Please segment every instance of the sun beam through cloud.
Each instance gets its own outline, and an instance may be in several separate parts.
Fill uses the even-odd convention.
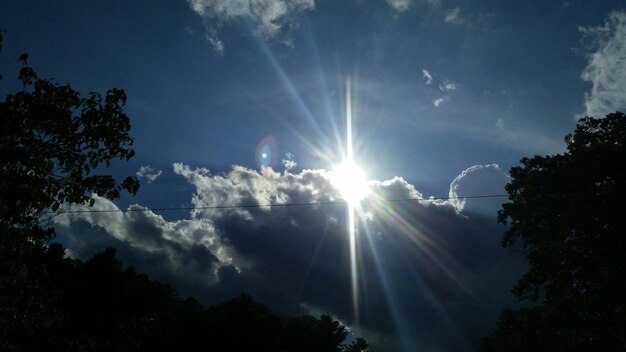
[[[357,325],[359,321],[358,267],[356,244],[356,222],[355,211],[359,205],[359,201],[369,193],[365,174],[354,161],[352,126],[352,97],[350,80],[347,80],[346,85],[346,151],[343,162],[335,167],[335,171],[333,179],[333,184],[340,191],[342,198],[348,203],[348,231],[349,237],[351,284],[354,316]]]

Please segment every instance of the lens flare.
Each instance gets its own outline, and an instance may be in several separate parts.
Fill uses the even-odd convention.
[[[272,167],[277,163],[276,157],[279,153],[277,144],[275,138],[272,136],[267,136],[258,144],[255,152],[257,165],[260,167],[266,166],[268,167]]]

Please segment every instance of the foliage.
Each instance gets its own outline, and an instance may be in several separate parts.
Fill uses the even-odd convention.
[[[31,351],[149,351],[158,350],[277,351],[353,352],[353,348],[342,350],[341,345],[346,336],[346,328],[326,315],[319,318],[308,316],[284,318],[272,314],[265,306],[253,301],[250,296],[244,295],[222,304],[205,309],[193,298],[182,300],[172,286],[151,280],[145,275],[137,273],[132,267],[124,269],[122,263],[116,258],[114,249],[109,248],[85,262],[65,258],[63,247],[57,244],[36,255],[51,280],[47,284],[48,292],[56,292],[46,303],[47,317],[54,316],[54,321],[43,321],[38,325],[27,324],[25,330],[11,322],[0,320],[1,328],[9,327],[0,334],[0,349],[10,351],[26,350]]]
[[[538,350],[554,351],[605,350],[624,350],[626,346],[626,263],[626,245],[623,198],[626,193],[626,115],[617,111],[599,119],[588,117],[580,120],[574,133],[566,137],[567,152],[556,155],[521,159],[522,166],[511,168],[512,181],[506,186],[510,201],[499,210],[498,219],[502,224],[511,224],[502,241],[504,247],[516,246],[524,251],[530,267],[513,290],[518,299],[533,301],[537,306],[516,312],[508,311],[502,315],[493,336],[485,342],[485,351],[516,350],[514,340],[527,347],[535,343]]]
[[[48,331],[63,323],[65,312],[58,305],[63,291],[59,285],[70,279],[57,265],[66,262],[58,255],[64,251],[57,245],[47,245],[45,241],[53,237],[55,231],[45,223],[64,205],[89,201],[92,191],[112,199],[117,198],[124,189],[134,195],[140,187],[136,178],[129,177],[119,183],[111,175],[104,175],[96,172],[116,158],[127,160],[133,156],[133,138],[129,136],[130,125],[128,117],[122,111],[127,97],[121,89],[110,89],[103,98],[99,93],[89,93],[86,99],[68,85],[61,85],[49,80],[39,78],[33,69],[27,65],[28,55],[23,53],[17,60],[21,65],[18,76],[22,90],[6,96],[5,100],[0,102],[0,118],[2,125],[0,132],[0,245],[0,350],[37,350],[33,334]],[[0,49],[6,33],[0,29]]]
[[[124,189],[134,195],[140,185],[135,177],[129,177],[118,183],[112,175],[104,175],[97,172],[100,166],[109,166],[113,159],[129,160],[135,153],[132,149],[133,139],[129,134],[130,125],[128,116],[122,111],[127,97],[122,89],[110,89],[105,96],[92,92],[85,98],[68,85],[61,85],[53,81],[39,78],[32,68],[25,65],[28,57],[25,53],[18,61],[23,62],[18,77],[23,87],[22,91],[8,95],[0,104],[0,117],[3,127],[0,133],[0,183],[0,225],[2,229],[15,228],[37,228],[41,224],[42,216],[51,210],[56,211],[64,204],[93,202],[89,194],[93,192],[115,200]],[[48,238],[54,233],[50,230],[30,232]]]
[[[278,351],[294,351],[311,352],[320,351],[337,352],[342,351],[340,347],[347,334],[345,327],[333,320],[329,316],[323,315],[318,319],[311,316],[304,316],[288,319],[285,323],[284,330],[280,339]]]
[[[370,352],[372,351],[368,350],[369,345],[365,339],[360,337],[357,337],[350,345],[346,347],[345,352]]]

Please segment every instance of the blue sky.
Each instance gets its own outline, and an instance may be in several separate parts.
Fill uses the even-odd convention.
[[[137,1],[7,1],[0,7],[0,25],[7,33],[0,62],[5,77],[0,86],[3,95],[18,86],[11,78],[19,68],[14,59],[28,51],[31,64],[40,75],[69,83],[83,93],[118,87],[126,90],[137,156],[129,163],[114,165],[110,172],[125,176],[152,167],[153,180],[144,176],[141,190],[135,198],[126,197],[115,204],[100,199],[97,206],[125,209],[130,205],[162,208],[188,206],[333,199],[332,182],[322,174],[341,161],[345,140],[346,81],[351,81],[355,158],[382,194],[408,196],[502,194],[507,170],[522,157],[563,151],[563,136],[573,130],[578,116],[601,115],[626,108],[626,7],[622,1],[592,1],[302,0],[209,0]],[[95,215],[61,223],[71,253],[86,256],[99,249],[73,235],[86,224],[102,239],[94,243],[127,246],[124,259],[153,274],[172,278],[172,269],[188,258],[203,258],[178,283],[211,303],[245,288],[277,310],[290,311],[279,303],[285,296],[297,302],[298,312],[329,312],[382,346],[421,347],[444,351],[471,350],[480,336],[488,331],[502,305],[510,304],[509,290],[522,264],[497,245],[503,228],[493,222],[500,199],[420,204],[422,208],[399,204],[389,212],[371,208],[371,232],[377,240],[409,234],[405,242],[380,244],[380,262],[372,250],[363,254],[363,266],[374,268],[382,290],[363,284],[362,309],[373,313],[359,322],[344,303],[342,286],[313,298],[319,283],[294,288],[285,286],[282,292],[272,292],[269,277],[279,275],[276,267],[294,265],[287,256],[277,263],[264,256],[277,255],[269,244],[288,251],[301,245],[325,248],[308,239],[301,244],[269,238],[253,249],[236,237],[247,232],[271,238],[279,230],[298,232],[302,222],[314,227],[302,231],[304,236],[339,232],[345,216],[343,209],[294,211],[287,214],[235,212],[228,216],[211,212],[165,212],[140,218],[97,219]],[[171,268],[141,259],[183,236],[176,250],[166,250]],[[429,262],[420,263],[428,246],[410,239],[419,233],[461,245],[438,243]],[[271,138],[273,174],[258,164],[259,149]],[[466,292],[480,292],[471,285],[492,287],[490,305]],[[386,330],[375,324],[377,314],[387,315],[398,324]],[[147,244],[138,233],[139,229],[165,241]],[[333,271],[308,269],[320,281]],[[425,224],[424,213],[449,224]],[[427,287],[432,294],[419,294],[405,287]],[[226,285],[232,268],[243,277]],[[304,274],[299,272],[284,276],[283,283],[295,280]],[[394,255],[412,242],[417,251]],[[471,316],[484,313],[485,320],[473,325]],[[482,263],[469,259],[482,252],[488,253]],[[457,285],[462,272],[469,283]],[[464,233],[482,237],[458,239]],[[337,263],[347,251],[337,250]],[[375,299],[368,306],[367,289]],[[313,259],[304,267],[317,267]],[[428,324],[413,319],[420,315]],[[284,159],[294,162],[285,168]]]

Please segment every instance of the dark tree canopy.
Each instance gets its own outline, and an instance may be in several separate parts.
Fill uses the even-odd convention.
[[[279,340],[279,351],[293,351],[312,352],[319,351],[338,352],[342,351],[341,344],[346,337],[347,333],[346,328],[339,323],[327,315],[323,315],[318,319],[311,316],[304,316],[292,318],[287,321]]]
[[[499,210],[498,219],[502,224],[511,224],[502,241],[503,247],[519,247],[525,254],[529,264],[528,270],[512,291],[519,298],[539,305],[517,312],[509,311],[503,314],[493,337],[487,340],[485,351],[517,351],[536,343],[538,349],[547,351],[614,350],[626,350],[626,236],[624,196],[626,192],[626,115],[617,111],[601,119],[587,117],[580,120],[574,133],[566,136],[567,152],[551,156],[539,156],[521,159],[522,166],[511,168],[512,181],[506,186],[510,201]]]
[[[357,337],[353,342],[346,347],[345,352],[370,352],[372,351],[368,350],[369,345],[365,339],[360,337]]]
[[[342,348],[347,333],[346,328],[328,316],[315,317],[305,316],[286,318],[272,314],[266,307],[244,294],[227,302],[204,309],[194,298],[181,299],[172,286],[151,280],[145,275],[138,273],[131,267],[125,268],[116,257],[114,249],[107,249],[85,262],[65,258],[62,245],[54,244],[38,257],[39,264],[45,267],[48,279],[46,283],[47,295],[42,309],[37,310],[39,319],[35,321],[7,319],[0,313],[0,350],[5,351],[247,351],[274,352],[354,352],[354,347]]]
[[[119,183],[111,176],[97,172],[116,158],[127,160],[133,156],[129,119],[124,113],[125,93],[118,89],[109,90],[104,97],[97,93],[90,93],[86,99],[68,85],[60,85],[51,80],[42,79],[27,65],[28,55],[23,53],[17,60],[20,64],[18,78],[22,89],[0,101],[0,210],[0,349],[34,350],[30,343],[35,335],[44,334],[62,321],[65,314],[58,304],[64,288],[62,284],[70,279],[63,270],[57,270],[65,251],[59,246],[52,246],[45,242],[55,234],[46,222],[61,206],[76,203],[82,204],[90,200],[90,193],[95,192],[111,199],[118,198],[122,189],[136,194],[139,184],[135,177],[129,177]],[[4,38],[4,32],[0,30],[0,46]]]
[[[113,159],[129,160],[135,153],[132,149],[133,139],[129,134],[130,126],[129,119],[123,110],[126,99],[125,91],[111,88],[104,97],[94,91],[83,97],[68,85],[62,85],[53,81],[39,78],[33,70],[26,65],[26,59],[22,58],[18,78],[24,87],[21,91],[7,96],[0,104],[0,117],[3,126],[0,132],[0,220],[2,228],[36,227],[45,211],[56,211],[64,204],[94,202],[89,198],[92,192],[114,200],[125,190],[135,195],[140,185],[135,177],[129,177],[120,182],[113,177],[98,172],[100,166],[108,167]]]

